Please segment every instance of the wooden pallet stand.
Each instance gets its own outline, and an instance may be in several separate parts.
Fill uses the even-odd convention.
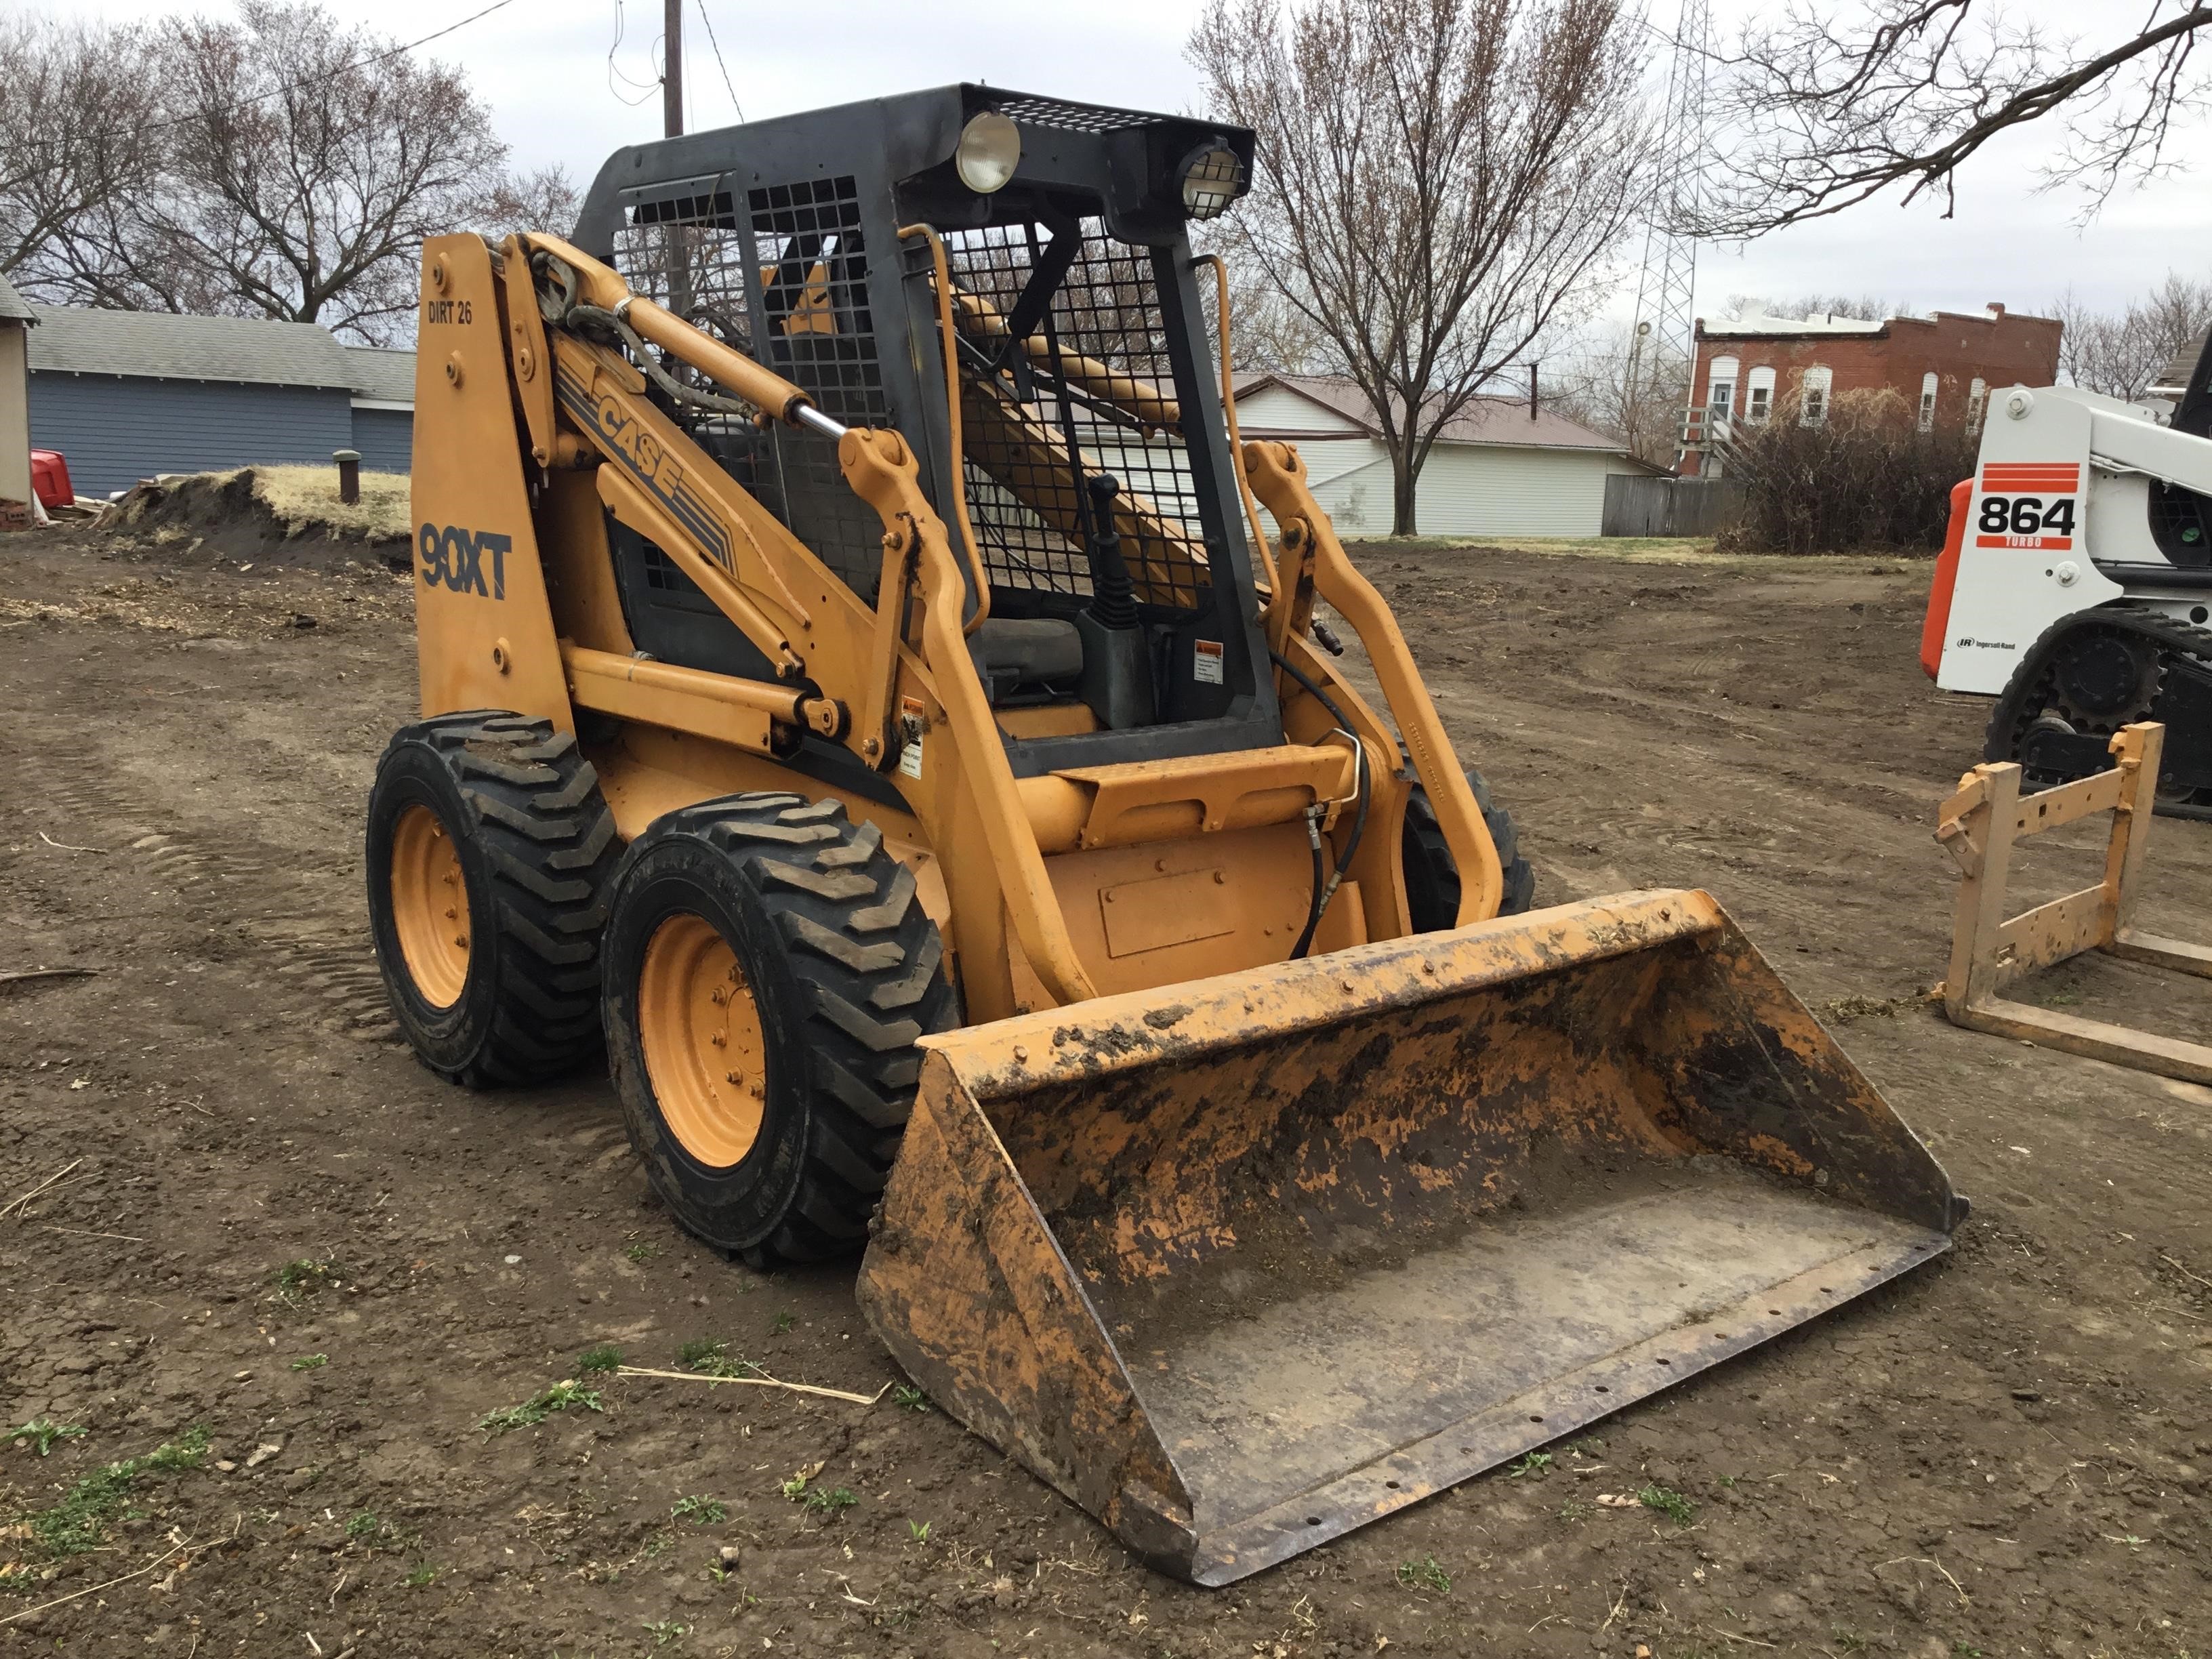
[[[1959,790],[1940,810],[1936,837],[1963,870],[1948,976],[1941,991],[1945,1012],[1958,1024],[2199,1084],[2212,1085],[2212,1048],[2011,1001],[2003,994],[2016,981],[2088,950],[2212,978],[2212,949],[2144,933],[2133,926],[2134,907],[2151,823],[2164,732],[2158,723],[2127,726],[2111,740],[2116,769],[2022,798],[2020,766],[2011,763],[1979,764],[1962,778]],[[2006,920],[2006,889],[2014,842],[2102,811],[2113,815],[2101,882]]]

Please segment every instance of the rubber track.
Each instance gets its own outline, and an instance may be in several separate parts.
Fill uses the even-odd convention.
[[[1518,849],[1516,828],[1508,810],[1495,804],[1484,778],[1471,768],[1465,774],[1498,853],[1503,879],[1499,915],[1521,915],[1532,907],[1534,891],[1534,872]],[[1404,823],[1407,854],[1419,854],[1437,873],[1439,911],[1455,919],[1461,894],[1460,880],[1447,843],[1425,787],[1416,783],[1408,799]],[[1450,927],[1455,921],[1446,919],[1439,927]]]
[[[884,850],[876,825],[851,823],[841,801],[816,802],[797,794],[756,794],[705,803],[670,814],[653,832],[696,833],[725,854],[757,895],[787,944],[787,961],[810,1006],[804,1029],[788,1048],[805,1058],[810,1130],[801,1185],[782,1223],[750,1260],[806,1261],[848,1254],[859,1247],[896,1158],[915,1097],[921,1061],[917,1038],[960,1024],[956,994],[943,969],[941,936],[917,898],[913,872]]]
[[[2033,643],[1996,702],[1985,732],[1984,759],[1992,762],[2018,761],[2027,726],[2050,706],[2055,679],[2053,663],[2067,635],[2091,623],[2109,627],[2146,639],[2160,654],[2163,669],[2169,653],[2180,653],[2212,672],[2212,629],[2176,620],[2148,606],[2120,602],[2075,613],[2052,624]],[[2187,801],[2160,797],[2154,807],[2159,815],[2212,822],[2212,792],[2199,790]],[[2023,783],[2045,789],[2071,780],[2053,773],[2027,769],[2023,762]],[[2149,708],[2108,723],[2111,729],[2088,732],[2087,735],[2107,737],[2130,720],[2156,718]]]
[[[507,714],[465,713],[435,717],[398,735],[420,734],[443,757],[471,809],[492,877],[494,918],[501,942],[493,1029],[483,1055],[456,1080],[471,1087],[534,1083],[569,1075],[592,1061],[601,1050],[599,945],[606,918],[606,890],[621,853],[613,816],[599,793],[597,773],[572,736],[546,720]]]

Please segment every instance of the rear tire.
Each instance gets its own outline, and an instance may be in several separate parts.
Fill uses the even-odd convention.
[[[616,876],[605,942],[604,1008],[607,1050],[631,1140],[654,1188],[687,1229],[714,1247],[761,1265],[822,1259],[857,1250],[896,1158],[921,1064],[917,1038],[958,1024],[956,994],[942,971],[942,939],[916,897],[913,873],[888,854],[874,825],[850,823],[841,803],[758,793],[714,800],[667,814],[636,840]]]
[[[1407,802],[1401,842],[1410,922],[1415,933],[1441,931],[1455,927],[1462,895],[1461,878],[1425,788],[1416,782]],[[1494,803],[1486,783],[1479,773],[1469,768],[1466,775],[1498,854],[1504,878],[1499,915],[1522,915],[1532,907],[1534,891],[1534,871],[1518,849],[1516,829],[1508,811]]]
[[[550,1081],[586,1066],[599,1052],[598,945],[606,915],[605,893],[619,854],[613,817],[574,739],[546,720],[490,711],[443,715],[398,731],[380,761],[368,804],[366,842],[368,907],[376,953],[396,1018],[422,1063],[448,1079],[471,1088]]]

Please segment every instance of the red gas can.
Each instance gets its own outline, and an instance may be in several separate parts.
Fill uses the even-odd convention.
[[[33,449],[30,453],[33,491],[41,503],[50,509],[70,505],[75,499],[65,458],[58,451]]]

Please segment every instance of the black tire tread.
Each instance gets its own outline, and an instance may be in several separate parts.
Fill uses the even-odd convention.
[[[2135,635],[2157,651],[2189,656],[2203,667],[2212,668],[2212,629],[2173,617],[2154,607],[2123,599],[2069,614],[2049,626],[2031,645],[1994,705],[1984,734],[1984,759],[1990,763],[2020,762],[2026,733],[2048,696],[2057,656],[2069,635],[2087,629],[2102,627]],[[2159,816],[2212,821],[2212,791],[2197,790],[2184,799],[2160,793],[2153,809]],[[2107,737],[2129,720],[2157,718],[2154,706],[2087,727],[2088,735]],[[2023,787],[2043,790],[2069,781],[2066,777],[2024,767]]]
[[[787,1042],[788,1052],[805,1057],[809,1137],[798,1192],[770,1236],[742,1253],[757,1265],[814,1261],[849,1253],[860,1242],[894,1162],[921,1071],[918,1037],[958,1024],[957,996],[941,970],[944,950],[936,927],[920,902],[912,872],[884,850],[876,826],[850,823],[842,802],[811,800],[796,794],[755,793],[705,802],[667,814],[638,841],[641,850],[663,837],[688,834],[703,840],[726,857],[757,895],[786,945],[785,961],[806,993],[805,1027]]]
[[[1460,880],[1446,841],[1425,787],[1413,784],[1405,814],[1404,849],[1409,866],[1418,858],[1430,869],[1437,902],[1437,915],[1413,917],[1415,932],[1436,931],[1454,926],[1460,897]],[[1517,830],[1509,811],[1493,800],[1490,789],[1480,773],[1469,768],[1465,774],[1497,851],[1504,879],[1499,915],[1520,915],[1533,907],[1535,873],[1518,847]],[[1409,899],[1413,898],[1409,867]]]
[[[441,756],[475,821],[452,829],[479,838],[492,880],[492,921],[502,947],[491,953],[500,972],[491,1031],[472,1064],[445,1075],[469,1088],[533,1084],[570,1074],[594,1060],[600,1050],[599,946],[606,916],[606,890],[620,854],[614,818],[599,790],[597,773],[570,733],[561,732],[548,719],[477,710],[442,715],[400,729],[391,746],[419,739]]]

